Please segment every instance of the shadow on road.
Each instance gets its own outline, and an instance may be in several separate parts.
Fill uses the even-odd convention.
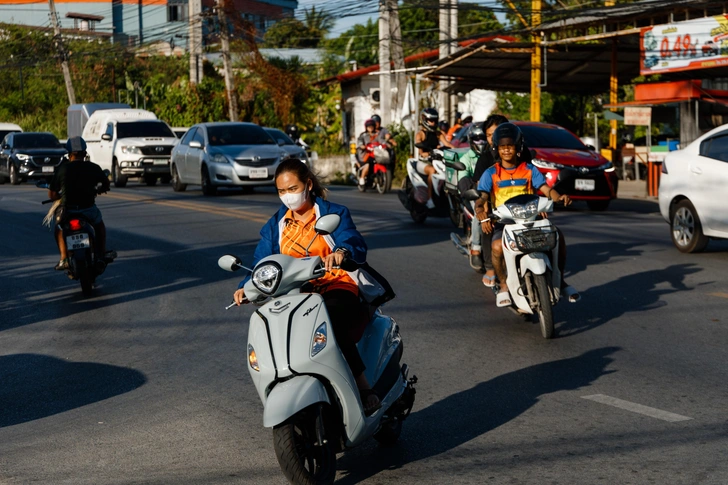
[[[702,268],[693,264],[677,264],[658,270],[652,270],[623,276],[618,279],[582,292],[582,302],[576,305],[569,306],[567,311],[559,314],[566,320],[558,328],[558,336],[563,337],[573,335],[587,331],[614,320],[629,312],[641,312],[667,305],[661,296],[681,291],[690,291],[694,289],[685,285],[684,280],[687,276],[702,271]]]
[[[602,265],[608,262],[612,259],[620,257],[637,257],[642,255],[643,251],[635,248],[645,244],[636,242],[635,243],[613,242],[582,243],[567,246],[567,250],[566,277],[573,276],[584,271],[590,266],[595,266]]]
[[[0,355],[0,428],[19,424],[54,415],[129,392],[143,385],[147,378],[140,372],[132,369],[103,364],[87,362],[68,362],[54,357],[35,354]]]
[[[614,372],[605,369],[614,360],[610,356],[621,348],[606,347],[587,352],[577,357],[539,364],[505,374],[448,397],[412,414],[405,423],[402,442],[398,446],[390,448],[379,447],[375,450],[364,448],[346,453],[340,458],[338,467],[346,475],[337,483],[341,485],[358,483],[388,469],[396,469],[406,464],[436,456],[449,451],[513,420],[536,404],[541,396],[560,391],[568,391],[588,386],[601,377]]]

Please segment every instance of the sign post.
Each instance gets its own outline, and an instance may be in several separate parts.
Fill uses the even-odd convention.
[[[647,126],[646,141],[646,158],[644,162],[646,164],[649,160],[651,144],[651,119],[652,107],[626,107],[624,111],[624,124],[626,125]],[[639,169],[640,155],[635,146],[635,180],[639,182]]]

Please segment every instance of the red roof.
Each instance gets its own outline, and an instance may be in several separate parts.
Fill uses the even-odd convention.
[[[371,66],[348,72],[319,81],[314,84],[323,85],[330,84],[337,80],[340,83],[357,79],[380,69],[380,64]],[[462,41],[457,44],[461,47],[466,47],[473,44],[493,41],[506,42],[513,42],[516,40],[514,37],[497,35],[486,37]],[[439,58],[439,49],[432,50],[412,55],[405,57],[405,66],[409,63],[425,60],[435,59]]]

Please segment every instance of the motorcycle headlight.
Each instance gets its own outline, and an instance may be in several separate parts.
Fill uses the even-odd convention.
[[[325,348],[327,343],[327,325],[325,321],[318,327],[314,333],[312,345],[311,350],[311,357],[313,357]]]
[[[615,170],[614,166],[613,166],[612,162],[608,162],[596,168],[599,170],[603,170],[606,172],[614,172]]]
[[[137,155],[142,153],[139,147],[133,146],[121,146],[121,149],[122,153],[129,154],[133,154]]]
[[[248,344],[248,354],[249,364],[252,369],[259,372],[260,368],[258,363],[256,354],[254,348],[251,344]]]
[[[273,294],[277,289],[281,279],[282,271],[278,264],[272,262],[260,266],[256,268],[252,276],[252,281],[255,287],[264,294],[269,295]]]
[[[532,217],[538,213],[538,200],[536,199],[526,204],[505,204],[513,216],[518,219],[527,219]]]
[[[31,159],[31,156],[26,154],[16,154],[16,158],[20,161],[27,161]]]
[[[219,153],[212,155],[212,161],[216,163],[228,163],[228,158],[223,154]]]
[[[550,169],[554,170],[555,169],[559,170],[565,168],[565,166],[561,164],[556,163],[540,159],[535,159],[535,158],[530,161],[533,165],[539,168]]]

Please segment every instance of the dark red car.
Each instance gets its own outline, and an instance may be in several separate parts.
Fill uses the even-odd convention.
[[[532,152],[532,162],[544,175],[548,184],[561,194],[568,194],[574,201],[585,201],[591,210],[602,211],[607,209],[612,199],[617,198],[618,180],[612,163],[595,151],[583,144],[581,140],[568,130],[558,125],[533,122],[515,121],[523,133],[526,145]]]

